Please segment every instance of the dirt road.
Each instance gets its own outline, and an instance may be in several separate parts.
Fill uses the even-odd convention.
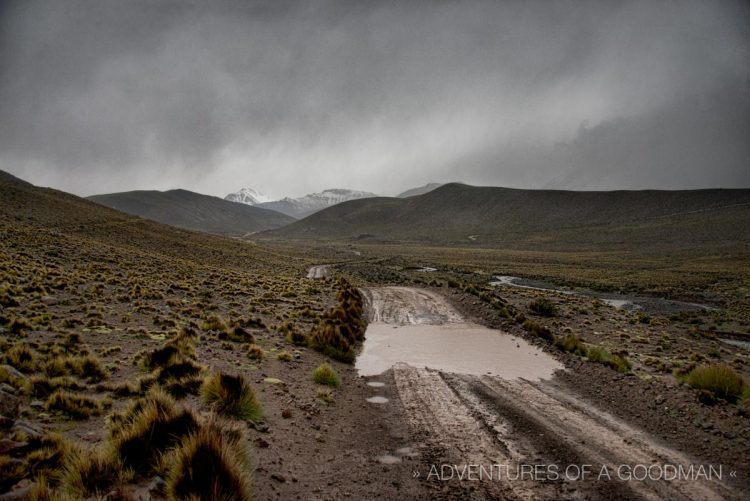
[[[327,277],[329,273],[329,265],[314,265],[308,269],[306,277],[312,279],[321,279]]]
[[[485,375],[456,374],[398,364],[390,371],[394,387],[390,393],[398,399],[420,460],[411,464],[417,477],[435,493],[431,497],[487,499],[739,499],[743,494],[730,490],[725,481],[730,472],[717,465],[709,466],[661,444],[657,439],[583,400],[574,390],[553,378],[532,380]],[[365,294],[371,321],[396,325],[436,325],[465,322],[461,315],[436,293],[412,288],[391,287],[367,290]]]

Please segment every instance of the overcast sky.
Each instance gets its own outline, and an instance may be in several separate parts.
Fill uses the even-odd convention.
[[[535,188],[600,189],[750,187],[750,8],[743,2],[699,1],[586,2],[562,1],[277,1],[40,1],[0,2],[0,168],[33,182],[83,195],[140,189],[182,188],[222,196],[245,185],[278,198],[340,186],[390,195],[424,183],[458,180],[472,184]]]

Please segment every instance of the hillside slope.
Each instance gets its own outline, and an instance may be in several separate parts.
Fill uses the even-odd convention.
[[[641,248],[668,247],[747,245],[750,237],[750,190],[633,191],[583,192],[476,187],[454,183],[443,186],[423,195],[407,198],[380,198],[351,201],[330,208],[266,235],[287,238],[366,239],[372,241],[396,241],[524,248],[567,249]]]
[[[239,236],[264,230],[279,228],[295,220],[291,217],[274,211],[229,201],[180,189],[167,191],[136,191],[90,196],[88,199],[102,205],[130,214],[174,226],[217,234]]]

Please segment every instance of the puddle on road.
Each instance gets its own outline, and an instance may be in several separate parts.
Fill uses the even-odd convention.
[[[429,368],[446,372],[475,375],[489,374],[507,379],[523,378],[529,380],[546,379],[551,378],[556,370],[563,369],[563,365],[541,350],[520,338],[474,324],[464,323],[451,323],[443,325],[415,325],[397,326],[381,323],[371,323],[367,328],[363,350],[357,358],[356,367],[361,376],[372,376],[380,374],[397,364],[406,364],[418,368]]]
[[[379,396],[372,396],[374,397],[367,398],[366,401],[370,403],[379,404],[384,404],[389,402],[389,399],[385,397]]]
[[[718,338],[718,340],[726,344],[746,349],[746,350],[750,350],[750,341],[745,341],[727,338]]]

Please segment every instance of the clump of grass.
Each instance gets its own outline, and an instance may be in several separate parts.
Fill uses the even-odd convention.
[[[197,418],[190,410],[175,404],[173,400],[162,392],[157,392],[135,404],[124,416],[110,422],[110,433],[112,445],[117,452],[125,468],[131,468],[137,473],[142,474],[153,472],[158,465],[162,455],[177,445],[184,438],[199,429],[200,424]]]
[[[220,331],[218,337],[221,340],[226,340],[235,342],[240,343],[255,343],[255,338],[252,333],[246,330],[242,327],[238,325],[231,328],[225,331]]]
[[[92,450],[81,451],[70,456],[63,467],[60,477],[61,486],[64,491],[78,499],[102,496],[129,479],[133,475],[129,472],[123,470],[122,464],[115,451],[107,445]]]
[[[350,344],[340,332],[340,327],[321,320],[321,323],[313,330],[308,338],[308,342],[310,347],[336,360],[348,363],[353,363],[355,356],[354,351]]]
[[[528,308],[531,313],[541,316],[548,317],[552,317],[556,316],[559,312],[558,308],[553,302],[546,298],[539,298],[529,303]]]
[[[36,481],[27,494],[26,501],[72,501],[75,499],[63,492],[53,490],[49,484],[45,476],[40,476]]]
[[[26,438],[28,452],[26,456],[26,461],[28,465],[29,474],[32,476],[50,476],[56,473],[65,461],[75,450],[74,446],[59,433],[48,432],[40,436]]]
[[[58,390],[46,400],[45,408],[50,411],[58,411],[66,414],[75,419],[85,419],[93,415],[99,415],[103,410],[103,402],[85,395],[69,392],[62,390]]]
[[[67,377],[55,377],[51,378],[44,376],[31,376],[25,383],[23,387],[24,393],[35,398],[46,398],[55,391],[59,389],[64,389],[76,391],[81,391],[86,388],[71,378]]]
[[[242,430],[225,424],[210,423],[185,439],[182,443],[168,458],[167,491],[168,498],[174,500],[187,499],[204,501],[221,500],[248,501],[252,499],[250,481],[251,476],[248,453],[245,445],[247,441]]]
[[[27,476],[27,469],[24,462],[6,455],[0,455],[0,490],[6,492],[11,489],[12,486]]]
[[[527,318],[522,325],[525,330],[534,335],[542,339],[546,340],[550,342],[554,342],[555,338],[551,331],[545,326],[543,326]]]
[[[303,346],[307,344],[307,336],[295,328],[289,330],[286,336],[286,340],[290,343],[297,346]]]
[[[343,279],[339,283],[340,289],[337,296],[339,303],[337,307],[329,309],[321,315],[319,323],[312,331],[308,337],[308,345],[312,348],[342,362],[352,363],[356,357],[352,346],[363,339],[366,325],[363,316],[362,297],[359,291]]]
[[[335,401],[333,393],[329,388],[319,388],[317,392],[317,398],[326,404],[331,404]]]
[[[245,420],[258,421],[262,416],[262,409],[253,389],[241,375],[234,376],[220,373],[214,373],[206,379],[201,390],[202,395],[207,402],[214,405],[218,412]]]
[[[250,344],[247,349],[247,355],[249,359],[256,360],[261,360],[265,358],[265,352],[259,345],[255,344]]]
[[[287,351],[283,350],[277,354],[277,359],[281,361],[288,362],[293,360],[293,355]]]
[[[226,332],[228,331],[228,327],[224,319],[217,315],[209,315],[205,320],[202,325],[202,329],[206,331],[213,331]]]
[[[587,357],[589,361],[602,364],[613,369],[623,373],[627,373],[631,370],[632,366],[630,362],[624,355],[612,354],[606,348],[599,346],[594,346],[588,349]]]
[[[568,334],[563,338],[558,340],[556,344],[560,349],[567,352],[574,353],[581,356],[587,356],[588,351],[585,345],[581,340],[579,336],[572,334]]]
[[[38,362],[36,354],[31,350],[29,346],[24,343],[17,343],[10,348],[5,354],[5,362],[22,372],[29,373],[35,370]]]
[[[712,364],[710,365],[703,365],[694,369],[688,374],[687,383],[692,387],[702,392],[704,392],[701,399],[707,403],[711,403],[712,400],[719,399],[734,403],[738,401],[742,396],[747,385],[742,377],[738,374],[729,366],[722,364]]]
[[[161,367],[169,366],[180,354],[180,350],[178,346],[168,344],[165,346],[144,354],[142,361],[142,365],[147,369],[152,370]]]
[[[78,357],[71,360],[72,366],[74,373],[92,383],[102,381],[108,377],[108,373],[102,365],[98,358],[90,355]]]
[[[341,382],[340,377],[333,367],[328,363],[323,363],[314,370],[312,374],[312,378],[315,383],[336,387],[340,386]]]

